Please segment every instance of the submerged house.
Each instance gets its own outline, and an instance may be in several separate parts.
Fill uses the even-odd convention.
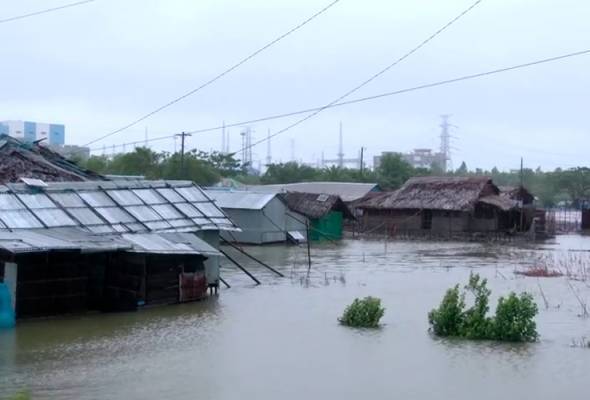
[[[296,192],[314,194],[318,195],[323,194],[338,196],[345,203],[350,206],[352,203],[357,201],[374,192],[380,192],[381,190],[378,184],[374,183],[340,182],[297,182],[299,183],[262,185],[248,186],[246,190],[250,190],[262,193],[277,193]]]
[[[240,228],[241,232],[225,231],[220,235],[227,241],[248,244],[263,244],[285,242],[287,238],[286,222],[288,210],[286,205],[279,196],[273,193],[260,193],[245,191],[235,191],[214,189],[204,191],[207,195],[215,201],[216,205],[223,210],[236,226]]]
[[[491,234],[502,233],[506,234],[529,230],[531,222],[530,216],[526,215],[520,202],[509,195],[502,193],[489,177],[416,177],[410,179],[397,191],[377,195],[358,205],[362,212],[362,222],[364,231],[374,231],[390,235],[403,234],[430,235],[448,237],[465,233],[474,233]]]
[[[143,306],[183,302],[205,297],[208,288],[219,285],[219,236],[221,231],[238,230],[221,210],[191,181],[134,181],[43,182],[27,179],[27,184],[7,184],[0,187],[0,275],[10,291],[17,318],[90,311],[133,310]]]
[[[348,207],[340,197],[335,195],[294,192],[281,193],[280,196],[288,207],[289,211],[286,221],[287,231],[292,232],[299,232],[306,236],[305,234],[308,229],[309,233],[309,239],[317,241],[326,240],[340,240],[343,236],[343,228],[344,220],[353,220],[354,216]]]

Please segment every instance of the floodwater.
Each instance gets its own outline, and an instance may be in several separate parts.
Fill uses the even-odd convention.
[[[255,287],[247,277],[229,265],[222,270],[232,289],[223,289],[218,297],[201,302],[143,310],[136,313],[105,314],[20,322],[15,330],[0,332],[0,398],[22,389],[30,390],[33,399],[333,399],[537,399],[589,399],[590,350],[571,346],[572,341],[590,336],[590,318],[580,318],[581,306],[565,278],[526,278],[514,274],[514,269],[531,263],[538,255],[590,249],[590,238],[562,235],[557,242],[525,248],[469,243],[348,241],[312,247],[312,272],[307,280],[306,248],[280,246],[247,248],[251,252],[286,274],[285,279],[244,260],[264,285]],[[435,339],[428,333],[427,312],[438,304],[447,288],[457,283],[464,284],[473,269],[488,279],[494,295],[526,290],[533,293],[541,311],[537,318],[540,342],[532,344],[506,344]],[[356,296],[379,296],[387,309],[379,330],[352,330],[336,323],[340,313]],[[581,299],[590,299],[590,289],[584,282],[572,282]]]

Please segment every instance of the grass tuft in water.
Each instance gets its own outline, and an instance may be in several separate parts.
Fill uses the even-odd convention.
[[[367,328],[375,328],[379,327],[379,322],[385,312],[385,308],[381,306],[381,299],[369,296],[362,299],[356,298],[345,310],[342,316],[339,320],[341,324],[352,327]]]

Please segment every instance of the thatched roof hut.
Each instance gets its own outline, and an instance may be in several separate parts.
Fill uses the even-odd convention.
[[[505,196],[501,196],[499,188],[495,185],[490,177],[415,177],[410,179],[397,191],[385,193],[372,197],[356,207],[363,209],[377,209],[420,210],[425,209],[447,211],[469,211],[473,209],[476,203],[481,202],[497,207],[503,210],[510,210],[517,206],[517,202]]]

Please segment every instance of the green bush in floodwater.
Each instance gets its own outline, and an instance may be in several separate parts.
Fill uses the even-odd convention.
[[[487,279],[481,279],[478,274],[470,274],[469,283],[464,287],[465,292],[459,292],[459,284],[448,290],[438,308],[431,311],[428,315],[429,323],[434,334],[443,337],[457,337],[475,340],[492,340],[518,342],[528,342],[535,341],[538,337],[534,319],[538,310],[531,294],[523,293],[519,296],[511,292],[508,297],[499,299],[494,317],[487,317],[491,292],[487,287]],[[475,299],[472,307],[465,309],[465,298],[466,292],[473,295]]]
[[[345,310],[342,316],[339,320],[343,325],[354,327],[371,328],[378,328],[380,320],[384,314],[385,310],[381,305],[381,299],[369,296],[362,299],[356,298]]]

